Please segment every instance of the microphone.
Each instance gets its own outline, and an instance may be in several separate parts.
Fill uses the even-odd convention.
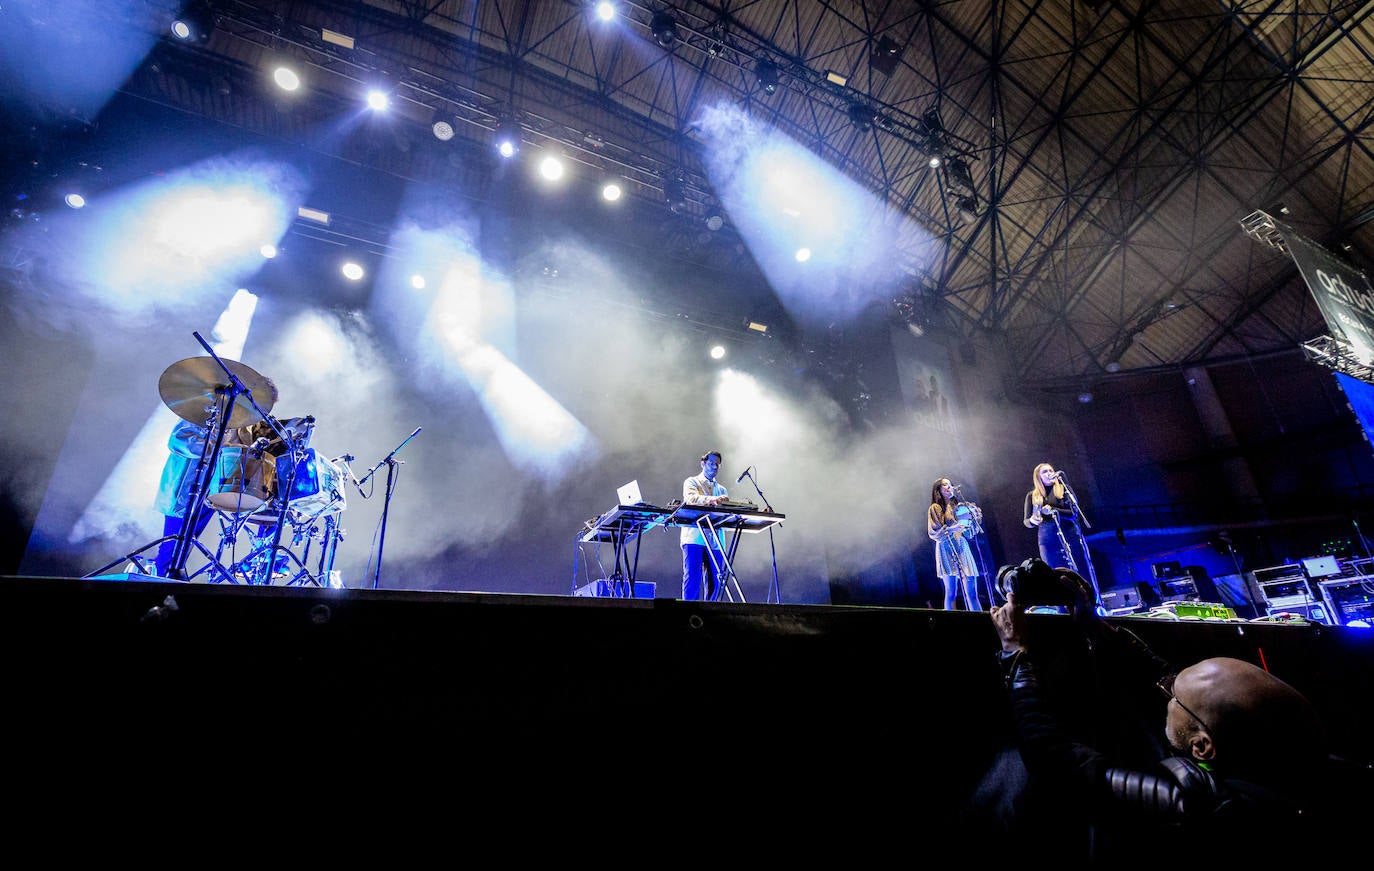
[[[308,425],[315,425],[315,417],[312,415],[308,415],[304,417],[303,422]]]
[[[1063,471],[1062,470],[1055,472],[1054,478],[1058,480],[1063,480],[1065,476]]]
[[[249,451],[250,455],[256,458],[260,458],[270,443],[269,439],[265,437],[259,437],[250,447]]]
[[[743,480],[750,475],[750,473],[752,466],[745,469],[737,479],[735,483],[737,484],[742,483]]]
[[[354,455],[346,453],[330,461],[336,463],[341,462],[350,463],[356,459]]]

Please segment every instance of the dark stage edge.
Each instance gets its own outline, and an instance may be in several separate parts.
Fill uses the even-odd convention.
[[[133,580],[2,577],[0,587],[7,742],[16,771],[10,785],[42,791],[75,776],[87,788],[153,787],[177,808],[286,802],[308,809],[446,804],[507,809],[497,824],[518,826],[533,818],[665,832],[741,825],[796,836],[861,832],[878,841],[959,831],[963,804],[1008,738],[993,628],[986,614],[881,607],[743,604],[470,593],[253,587]],[[1249,624],[1181,624],[1115,617],[1166,658],[1183,663],[1212,654],[1258,658],[1310,695],[1328,721],[1336,749],[1364,760],[1374,687],[1374,633],[1340,627]],[[1032,617],[1042,649],[1073,663],[1079,635],[1067,616]],[[1119,664],[1102,655],[1094,667],[1110,683]]]

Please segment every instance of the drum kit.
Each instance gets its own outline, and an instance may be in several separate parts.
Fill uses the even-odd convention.
[[[91,574],[99,574],[126,560],[143,570],[139,554],[175,539],[176,545],[167,574],[170,578],[190,581],[203,574],[213,582],[324,586],[330,583],[337,544],[344,536],[338,517],[347,506],[344,481],[353,478],[348,455],[330,461],[309,446],[315,423],[314,417],[275,419],[269,414],[278,396],[274,383],[241,362],[219,358],[212,350],[211,356],[183,359],[166,368],[158,382],[159,395],[166,406],[182,419],[201,428],[200,455],[194,474],[194,487],[180,534],[165,536]],[[198,541],[195,531],[203,511],[213,511],[220,521],[220,544],[214,553]],[[193,573],[185,568],[192,550],[199,550],[206,559]],[[235,560],[240,534],[247,532],[249,554]],[[315,572],[307,566],[312,545],[318,541],[320,551]],[[288,529],[290,545],[282,543]]]

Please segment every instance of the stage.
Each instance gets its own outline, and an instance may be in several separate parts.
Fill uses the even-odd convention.
[[[900,608],[707,603],[670,600],[239,586],[135,580],[0,577],[6,680],[11,744],[44,773],[53,758],[86,772],[157,764],[197,772],[221,766],[319,782],[386,769],[390,777],[460,779],[466,793],[513,789],[533,769],[552,779],[551,794],[632,790],[636,801],[677,801],[694,789],[725,790],[739,809],[764,810],[774,822],[803,828],[820,805],[863,789],[866,803],[902,783],[900,816],[919,829],[949,826],[1007,737],[993,627],[985,614]],[[1218,654],[1263,662],[1308,694],[1326,718],[1338,753],[1368,759],[1367,733],[1374,682],[1374,632],[1318,625],[1178,622],[1111,617],[1175,663]],[[1035,615],[1032,623],[1046,650],[1072,651],[1079,631],[1066,616]],[[1110,683],[1117,663],[1102,655],[1093,666]],[[587,784],[552,774],[569,770],[595,773]],[[898,812],[881,802],[870,809],[880,817]]]

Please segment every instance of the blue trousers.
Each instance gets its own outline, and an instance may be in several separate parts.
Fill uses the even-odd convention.
[[[714,564],[707,546],[698,544],[683,544],[682,548],[683,552],[683,571],[682,600],[713,600],[719,592],[722,579],[716,568],[717,563],[724,568],[724,554],[718,548],[715,552],[715,562]]]

